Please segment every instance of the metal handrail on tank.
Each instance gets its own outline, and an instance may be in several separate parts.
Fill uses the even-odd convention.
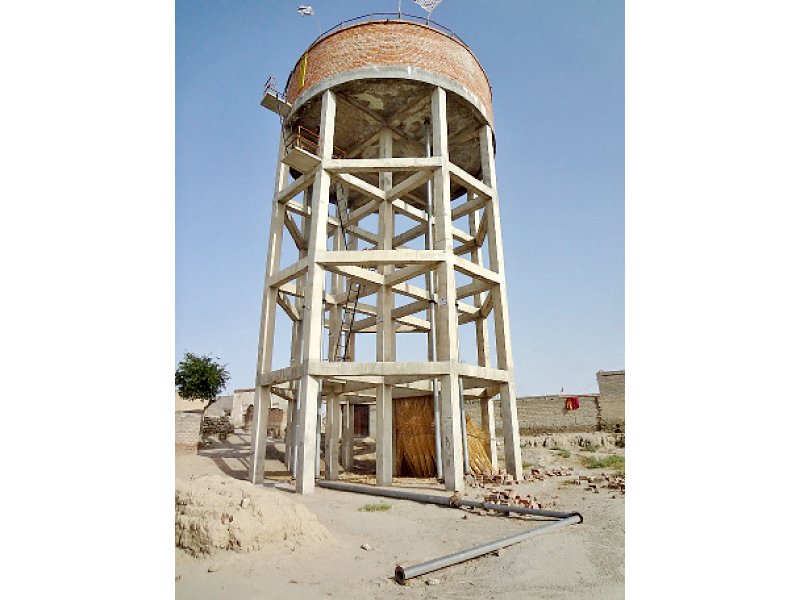
[[[305,52],[309,50],[323,39],[343,29],[364,23],[397,21],[423,25],[442,33],[464,46],[471,54],[475,56],[468,44],[450,29],[428,18],[401,12],[391,13],[370,13],[349,19],[343,21],[323,32],[309,45]],[[289,83],[297,67],[297,63],[290,73],[283,92],[284,96],[288,93]],[[475,58],[477,63],[487,80],[491,92],[491,84],[488,77],[479,61]]]
[[[285,143],[285,150],[287,154],[293,149],[300,149],[315,155],[318,155],[319,145],[319,135],[313,131],[301,126],[293,128]],[[344,151],[334,145],[332,158],[341,159],[347,157]]]
[[[262,96],[266,96],[268,94],[272,95],[284,102],[286,102],[286,93],[278,91],[276,84],[276,78],[271,75],[265,83],[263,92]]]
[[[378,21],[378,22],[395,20],[402,21],[406,20],[416,22],[420,22],[439,30],[463,44],[468,45],[458,35],[449,28],[427,18],[411,14],[394,12],[392,13],[370,13],[342,21],[319,35],[310,46],[312,46],[320,40],[335,31],[345,28],[346,24],[365,19],[368,22]]]

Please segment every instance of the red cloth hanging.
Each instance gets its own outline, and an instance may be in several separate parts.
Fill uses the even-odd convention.
[[[566,402],[566,407],[565,405],[566,410],[576,410],[580,407],[578,397],[576,396],[570,396],[572,397],[567,397]]]

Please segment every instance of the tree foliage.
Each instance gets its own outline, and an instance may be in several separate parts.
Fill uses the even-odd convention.
[[[219,364],[212,356],[198,356],[187,351],[179,363],[175,373],[175,385],[180,396],[185,399],[195,400],[194,399],[214,401],[219,393],[223,390],[230,376],[224,365]]]

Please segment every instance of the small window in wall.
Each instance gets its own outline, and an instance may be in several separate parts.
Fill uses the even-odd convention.
[[[369,437],[369,405],[354,405],[354,437]]]

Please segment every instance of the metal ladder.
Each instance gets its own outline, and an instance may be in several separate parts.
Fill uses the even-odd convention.
[[[352,328],[355,318],[357,306],[361,291],[361,282],[352,278],[348,278],[347,294],[345,304],[343,308],[342,320],[340,324],[339,331],[336,337],[336,343],[333,360],[339,362],[344,362],[347,357],[350,345],[350,340],[352,333]],[[358,243],[353,235],[348,241],[346,222],[343,212],[341,203],[337,202],[336,205],[337,214],[345,243],[345,249],[351,250],[353,245]]]

